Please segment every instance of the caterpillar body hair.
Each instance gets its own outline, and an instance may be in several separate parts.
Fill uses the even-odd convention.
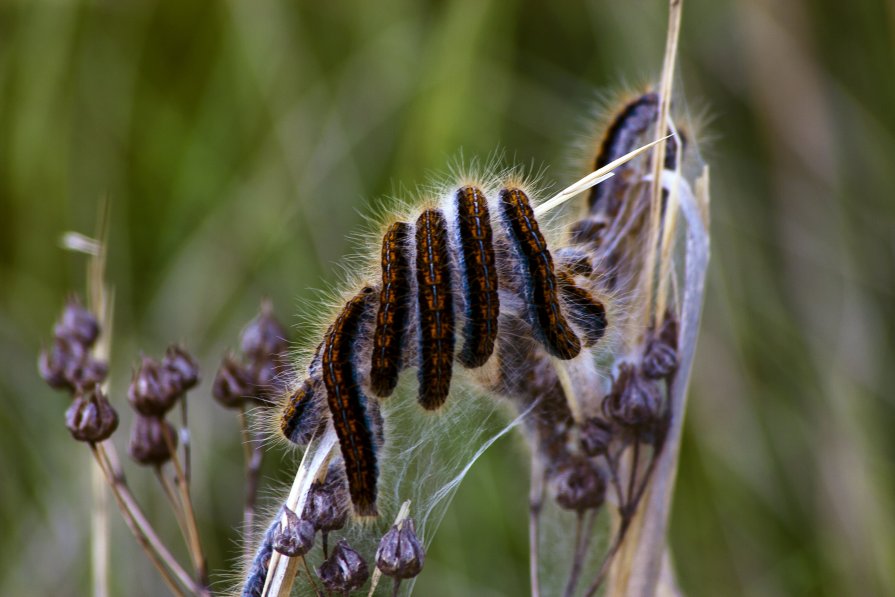
[[[382,429],[378,400],[393,394],[402,370],[417,367],[419,405],[426,410],[439,410],[450,395],[454,360],[472,372],[471,381],[487,386],[496,378],[488,372],[503,368],[497,346],[517,344],[561,360],[574,359],[601,341],[608,325],[606,311],[589,278],[592,272],[587,258],[575,249],[559,251],[556,264],[538,223],[524,185],[507,176],[501,184],[489,185],[465,181],[419,211],[417,217],[391,223],[385,230],[378,253],[381,284],[364,284],[360,291],[349,297],[323,336],[323,340],[309,364],[306,376],[284,402],[279,425],[283,435],[293,443],[304,443],[329,417],[336,431],[355,515],[376,516],[378,453]],[[510,360],[500,375],[512,375]]]

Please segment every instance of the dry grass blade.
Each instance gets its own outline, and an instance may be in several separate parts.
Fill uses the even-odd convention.
[[[690,372],[693,364],[703,302],[705,279],[709,260],[708,205],[708,168],[696,182],[695,194],[683,180],[670,173],[664,178],[678,185],[679,204],[687,226],[684,289],[679,340],[679,368],[670,389],[671,426],[644,497],[644,502],[632,521],[628,538],[623,544],[613,565],[607,595],[632,597],[656,594],[664,560],[667,556],[666,533],[677,466]]]
[[[308,447],[296,473],[293,484],[285,504],[288,509],[298,513],[303,512],[311,484],[320,472],[329,463],[330,455],[337,442],[336,433],[330,425],[318,442],[312,442]],[[289,597],[297,570],[299,559],[284,556],[274,551],[271,557],[264,588],[262,592],[262,597]]]

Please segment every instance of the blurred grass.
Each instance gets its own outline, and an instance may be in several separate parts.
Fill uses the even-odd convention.
[[[0,2],[0,393],[0,594],[81,595],[88,591],[87,453],[73,448],[61,422],[65,402],[38,381],[34,361],[68,290],[82,288],[83,262],[56,246],[63,230],[91,231],[101,196],[113,199],[110,275],[117,292],[112,389],[118,405],[140,350],[157,355],[169,341],[180,340],[201,356],[206,380],[265,294],[288,319],[339,275],[335,262],[352,247],[345,235],[357,230],[369,200],[424,181],[459,153],[484,156],[501,147],[520,163],[551,164],[548,174],[564,183],[570,144],[580,137],[598,91],[650,80],[661,65],[665,11],[659,1],[546,3],[531,0],[349,3],[237,2],[59,2]],[[705,106],[712,116],[706,155],[713,168],[713,265],[672,524],[672,540],[679,577],[688,595],[883,595],[895,592],[894,367],[895,189],[895,9],[890,2],[686,0],[679,72],[694,112]],[[525,495],[528,478],[518,441],[502,441],[472,469],[444,523],[418,587],[421,595],[513,595],[526,593]],[[237,553],[241,456],[235,421],[209,401],[207,382],[193,395],[197,501],[213,570],[226,570]],[[157,595],[161,585],[116,517],[114,525],[114,594]],[[129,469],[151,511],[164,512],[164,501],[142,470]],[[272,456],[267,471],[272,485],[283,476]]]

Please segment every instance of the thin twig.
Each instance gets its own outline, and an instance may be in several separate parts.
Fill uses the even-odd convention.
[[[191,440],[188,422],[188,407],[186,393],[180,398],[181,425],[180,434],[181,443],[183,447],[184,459],[184,473],[186,484],[189,485],[191,481]]]
[[[165,475],[161,465],[154,466],[154,472],[159,483],[175,515],[179,527],[185,541],[189,540],[185,524],[181,505],[175,491],[171,486],[170,481]]]
[[[188,538],[187,542],[190,554],[195,567],[198,580],[202,585],[207,586],[208,582],[208,576],[206,564],[191,499],[189,487],[186,481],[184,470],[179,459],[174,440],[166,423],[162,425],[163,436],[171,456],[171,462],[174,468],[176,482],[180,495],[180,501],[183,508],[184,520]]]
[[[540,593],[539,572],[539,549],[540,539],[539,535],[540,517],[544,494],[544,472],[543,467],[537,455],[537,451],[533,449],[532,454],[529,505],[529,560],[531,593],[533,597],[539,597]]]
[[[110,454],[114,453],[114,448],[107,450],[104,444],[91,444],[91,450],[97,463],[103,472],[126,523],[149,558],[159,571],[166,583],[177,596],[185,595],[176,585],[171,577],[172,573],[183,586],[189,589],[193,594],[205,597],[211,597],[208,589],[198,584],[174,557],[161,540],[135,499],[126,483],[123,472],[114,464],[118,458],[109,458]]]

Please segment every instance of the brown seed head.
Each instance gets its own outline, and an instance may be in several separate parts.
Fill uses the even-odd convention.
[[[550,482],[558,505],[565,509],[579,512],[600,507],[604,501],[605,493],[605,482],[599,470],[591,460],[584,458],[576,458],[568,464],[562,467],[551,476]]]
[[[273,314],[272,306],[269,301],[265,301],[262,305],[260,313],[243,331],[241,341],[241,347],[244,354],[252,360],[276,360],[288,347],[286,331]]]
[[[119,420],[116,412],[100,389],[96,385],[76,392],[75,399],[65,413],[65,422],[74,439],[81,441],[95,443],[109,438],[118,427]]]
[[[611,426],[605,419],[598,417],[593,417],[586,420],[582,425],[580,431],[580,442],[582,450],[587,456],[593,457],[606,454],[607,450],[612,438],[612,430]]]
[[[169,374],[178,387],[181,393],[185,392],[196,386],[199,381],[199,370],[198,365],[191,355],[184,349],[177,345],[172,345],[167,350],[161,364],[162,368]]]
[[[231,355],[226,355],[215,377],[212,389],[212,397],[226,408],[240,408],[246,399],[251,396],[253,389],[245,367],[235,360]]]
[[[140,414],[148,416],[162,416],[172,408],[181,394],[178,380],[175,374],[161,367],[157,361],[148,357],[144,357],[139,368],[135,372],[128,390],[128,399],[133,408]]]
[[[387,576],[402,579],[412,578],[419,574],[423,567],[425,559],[425,550],[415,531],[413,519],[407,519],[399,525],[395,525],[383,536],[376,553],[376,566]]]
[[[303,515],[303,518],[311,522],[317,530],[325,532],[338,530],[344,527],[348,517],[347,498],[341,479],[331,471],[325,483],[316,482],[312,484]]]
[[[349,546],[345,540],[340,540],[330,556],[320,567],[317,572],[322,583],[328,591],[347,593],[362,587],[369,577],[368,566],[359,553]]]
[[[284,512],[287,522],[284,527],[281,522],[278,532],[273,537],[273,549],[282,554],[291,557],[303,556],[313,547],[316,530],[311,522],[299,518],[296,513],[289,509],[284,507]]]
[[[175,449],[177,444],[177,435],[173,426],[162,418],[155,416],[144,416],[138,412],[135,417],[132,428],[128,449],[130,456],[138,463],[144,465],[160,465],[170,459],[171,453],[165,438],[165,427]]]
[[[54,335],[58,338],[63,338],[80,344],[86,348],[91,347],[99,335],[100,329],[97,319],[86,309],[82,306],[77,298],[73,297],[67,301],[60,319],[54,327]]]
[[[661,379],[670,376],[677,368],[677,344],[678,328],[677,321],[673,314],[668,313],[665,320],[658,333],[652,336],[649,340],[644,354],[642,368],[645,375],[653,379]]]
[[[662,391],[654,380],[646,378],[630,364],[625,363],[620,366],[618,376],[615,381],[611,392],[604,400],[602,406],[605,415],[612,421],[620,426],[638,434],[650,433],[662,419]]]

